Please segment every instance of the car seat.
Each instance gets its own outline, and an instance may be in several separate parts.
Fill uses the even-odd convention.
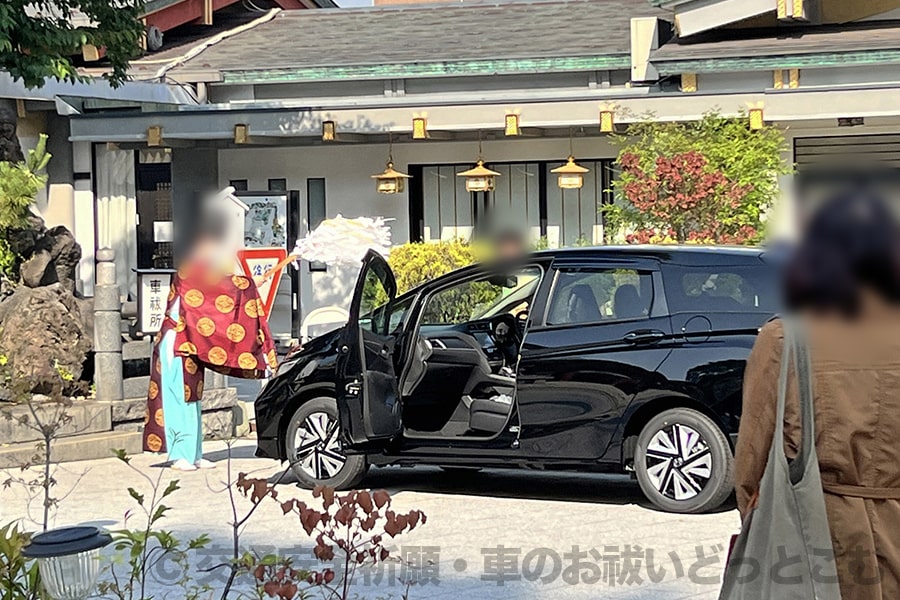
[[[616,291],[614,297],[613,310],[614,314],[617,319],[631,319],[644,316],[644,306],[637,288],[634,285],[626,284],[619,287]]]
[[[566,323],[587,323],[600,321],[602,318],[594,293],[590,286],[586,284],[575,284],[570,291],[567,306]]]

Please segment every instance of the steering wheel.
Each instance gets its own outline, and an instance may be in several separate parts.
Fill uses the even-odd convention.
[[[508,314],[502,314],[494,317],[490,320],[490,335],[494,342],[499,346],[518,343],[518,331],[516,318],[512,315]]]
[[[504,358],[504,363],[508,366],[516,363],[521,342],[516,318],[510,314],[502,314],[494,317],[490,320],[490,335],[496,346]]]

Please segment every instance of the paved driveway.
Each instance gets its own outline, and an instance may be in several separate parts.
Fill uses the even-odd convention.
[[[635,482],[622,477],[576,475],[526,471],[491,470],[474,473],[450,474],[431,468],[373,470],[363,485],[391,491],[396,510],[421,509],[429,517],[426,525],[398,539],[398,549],[413,566],[403,569],[394,563],[360,581],[356,589],[359,598],[400,598],[403,592],[397,578],[426,581],[411,588],[409,598],[562,599],[598,598],[663,600],[716,598],[729,536],[739,527],[734,509],[708,515],[670,515],[650,509],[643,499]],[[163,480],[179,478],[182,489],[175,493],[164,525],[182,538],[208,533],[214,545],[197,558],[209,566],[228,554],[230,507],[221,485],[226,476],[224,443],[207,443],[207,457],[220,462],[217,470],[183,474],[163,470]],[[62,465],[58,474],[60,494],[77,482],[76,490],[60,503],[56,525],[91,522],[117,529],[133,503],[125,488],[133,486],[141,490],[142,481],[114,458]],[[268,553],[274,549],[297,556],[302,565],[309,555],[310,543],[294,517],[285,517],[275,502],[263,505],[243,532],[243,544]],[[278,472],[277,462],[252,458],[253,442],[241,440],[233,449],[232,468],[262,478]],[[0,523],[26,516],[26,494],[16,486],[0,491]],[[136,456],[132,462],[154,478],[162,471],[159,456]],[[279,500],[291,496],[309,500],[311,494],[288,483],[279,486]],[[171,574],[159,573],[156,586],[163,589]],[[241,512],[250,506],[242,497],[237,503]],[[216,577],[205,576],[215,587]]]

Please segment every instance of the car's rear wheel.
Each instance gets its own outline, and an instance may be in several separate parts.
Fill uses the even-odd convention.
[[[663,412],[653,418],[645,425],[638,438],[634,466],[638,481],[644,494],[654,505],[669,512],[686,513],[699,513],[711,511],[719,507],[732,492],[734,481],[734,459],[728,440],[718,425],[700,411],[684,408],[675,408]]]
[[[310,489],[318,485],[323,485],[339,489],[349,489],[359,485],[367,470],[366,456],[344,454],[339,439],[338,413],[336,401],[332,398],[322,397],[307,401],[298,408],[289,421],[285,433],[285,454],[290,462],[291,468],[301,486]]]

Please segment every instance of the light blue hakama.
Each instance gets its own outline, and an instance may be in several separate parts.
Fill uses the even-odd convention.
[[[182,459],[191,464],[197,463],[202,457],[202,407],[200,401],[185,402],[183,359],[175,354],[174,348],[176,333],[174,329],[169,329],[160,343],[159,351],[161,387],[165,433],[169,460],[173,462]],[[177,322],[179,304],[176,300],[169,314]]]

